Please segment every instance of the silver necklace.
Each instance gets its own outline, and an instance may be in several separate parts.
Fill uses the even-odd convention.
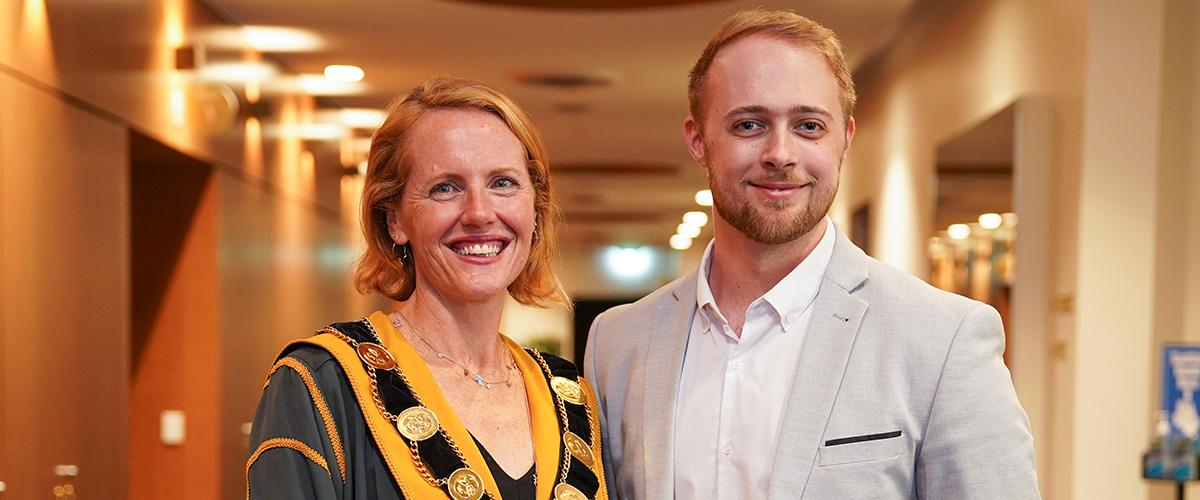
[[[510,354],[508,363],[504,365],[505,376],[503,380],[486,380],[481,372],[477,372],[472,374],[470,369],[464,364],[450,357],[443,352],[432,345],[424,336],[416,326],[401,313],[397,312],[396,317],[392,319],[392,325],[399,329],[401,326],[401,318],[408,327],[429,349],[433,351],[438,359],[443,359],[448,361],[459,367],[463,372],[463,376],[471,379],[478,385],[490,390],[492,385],[503,383],[507,387],[512,387],[512,372],[516,370],[515,364],[515,360],[512,360]]]

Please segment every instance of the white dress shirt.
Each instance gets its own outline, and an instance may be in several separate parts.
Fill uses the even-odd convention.
[[[783,411],[791,389],[803,342],[812,314],[811,309],[832,254],[834,243],[834,225],[826,218],[824,235],[809,256],[771,289],[748,306],[740,339],[728,324],[716,303],[708,282],[713,246],[710,242],[700,262],[702,272],[697,282],[697,310],[690,330],[676,403],[675,440],[675,497],[679,499],[741,499],[766,498]]]

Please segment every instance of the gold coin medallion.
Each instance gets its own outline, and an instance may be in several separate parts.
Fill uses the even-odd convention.
[[[555,393],[563,399],[574,404],[583,405],[585,401],[582,389],[578,383],[567,378],[555,376],[551,381],[551,385]]]
[[[571,485],[564,483],[560,483],[554,487],[554,496],[555,500],[588,500],[586,496],[580,491]]]
[[[582,438],[572,432],[568,431],[563,435],[564,444],[569,453],[585,465],[591,469],[594,465],[594,456],[590,447]]]
[[[390,370],[396,366],[395,361],[388,351],[382,346],[378,344],[367,342],[362,342],[357,345],[357,350],[358,354],[363,361],[374,368],[385,371]]]
[[[451,497],[455,500],[478,500],[483,496],[484,490],[483,481],[480,475],[474,471],[468,468],[460,468],[451,473],[448,479],[447,488]]]
[[[437,432],[439,425],[439,421],[436,415],[432,411],[425,407],[421,406],[415,406],[402,411],[397,418],[396,423],[398,431],[405,437],[413,441],[422,441],[432,436]]]

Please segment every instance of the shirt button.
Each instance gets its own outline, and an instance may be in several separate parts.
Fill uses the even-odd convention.
[[[740,360],[734,360],[729,363],[729,367],[731,371],[739,371],[742,366],[742,361]]]
[[[733,450],[733,448],[731,444],[725,444],[722,449],[722,453],[727,456],[732,454]]]

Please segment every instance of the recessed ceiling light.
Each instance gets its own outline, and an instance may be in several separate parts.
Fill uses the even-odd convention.
[[[705,206],[713,206],[713,199],[711,191],[707,189],[696,192],[695,201],[698,205]]]
[[[321,48],[324,44],[320,37],[309,31],[296,28],[272,26],[246,26],[242,28],[242,35],[251,48],[261,52],[301,52],[315,50]]]
[[[302,91],[310,95],[344,95],[355,94],[361,92],[363,87],[360,83],[354,82],[341,82],[329,80],[322,75],[308,74],[301,74],[298,80],[299,86]]]
[[[691,247],[692,242],[692,238],[678,234],[674,234],[676,235],[671,236],[669,242],[672,249],[679,250],[686,250]]]
[[[324,77],[330,80],[340,82],[356,82],[360,81],[364,78],[365,73],[360,67],[351,65],[329,65],[324,68]]]
[[[684,223],[700,228],[706,225],[709,219],[707,213],[700,211],[689,211],[684,214],[682,219]]]
[[[951,224],[947,229],[947,233],[950,238],[957,240],[964,240],[970,236],[971,230],[967,224]]]
[[[694,238],[700,235],[701,230],[699,227],[690,225],[686,223],[682,223],[677,226],[677,234],[683,235],[690,238]]]
[[[286,124],[273,126],[264,131],[264,136],[275,138],[276,137],[284,137],[295,138],[303,140],[336,140],[342,138],[347,132],[346,128],[337,124],[313,123],[306,124]]]
[[[262,62],[225,62],[221,63],[206,64],[197,71],[197,77],[202,80],[232,83],[260,82],[273,78],[277,73],[276,67],[268,63]]]
[[[995,229],[1000,227],[1003,221],[1001,215],[996,213],[986,213],[979,216],[978,221],[982,228],[990,230]]]
[[[386,116],[385,112],[377,109],[349,108],[341,110],[341,120],[344,125],[351,128],[358,128],[373,129],[381,126]]]

